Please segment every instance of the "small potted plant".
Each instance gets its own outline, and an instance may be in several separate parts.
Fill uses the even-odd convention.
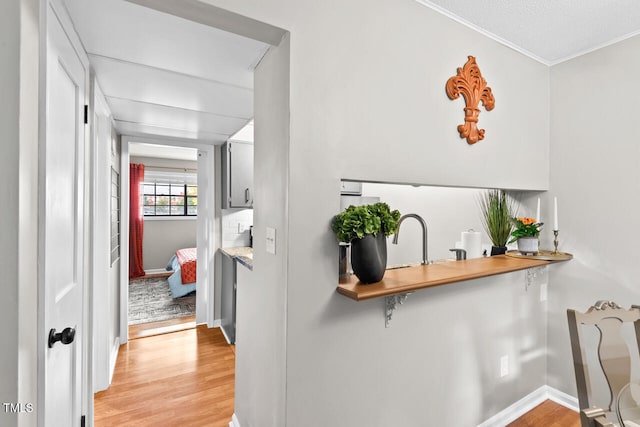
[[[539,242],[538,237],[543,223],[536,220],[536,219],[528,217],[518,217],[513,219],[514,229],[511,234],[512,238],[509,243],[517,242],[519,252],[524,255],[537,255]]]
[[[506,194],[505,190],[491,189],[483,193],[479,199],[479,203],[482,215],[481,218],[482,224],[492,243],[491,254],[492,256],[506,253],[506,245],[513,228],[512,218],[514,218],[517,210],[514,200]]]
[[[386,236],[397,233],[400,214],[396,209],[392,211],[386,203],[381,202],[369,205],[350,206],[344,211],[333,217],[332,228],[340,242],[351,243],[351,262],[354,273],[360,280],[364,284],[377,282],[381,280],[386,269],[387,253]]]

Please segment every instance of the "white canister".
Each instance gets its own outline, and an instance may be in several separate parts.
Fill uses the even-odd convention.
[[[461,233],[462,248],[465,249],[466,253],[467,259],[482,257],[481,232],[472,230],[466,231]]]

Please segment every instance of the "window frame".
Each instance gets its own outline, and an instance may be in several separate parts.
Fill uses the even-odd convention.
[[[197,209],[198,205],[197,201],[198,197],[197,184],[178,184],[167,182],[149,182],[143,181],[140,185],[142,186],[141,197],[141,204],[143,212],[143,218],[184,218],[182,217],[196,218],[198,214]],[[168,207],[168,214],[157,214],[157,206]],[[169,204],[165,205],[158,205],[157,201],[159,197],[164,197],[168,198]],[[157,187],[159,186],[168,187],[167,194],[158,194]],[[171,204],[174,197],[182,198],[182,204]],[[177,214],[172,213],[172,207],[182,207],[182,212]],[[153,197],[155,203],[151,205],[145,203],[147,197]],[[147,186],[153,186],[154,190],[153,194],[145,192]],[[173,188],[182,188],[182,194],[173,194]],[[189,206],[195,206],[196,214],[189,214]],[[189,195],[189,187],[196,189],[196,195]],[[147,214],[146,210],[153,206],[154,214]],[[190,205],[188,199],[196,199],[196,205]]]

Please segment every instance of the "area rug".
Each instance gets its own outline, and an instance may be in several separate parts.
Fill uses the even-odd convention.
[[[129,297],[128,324],[133,325],[190,316],[195,314],[196,305],[195,296],[195,291],[182,297],[174,299],[169,288],[169,285],[166,277],[155,277],[153,278],[143,278],[130,281],[129,286]]]

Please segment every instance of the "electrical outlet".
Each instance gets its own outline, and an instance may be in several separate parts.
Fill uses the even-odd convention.
[[[245,226],[244,224],[239,222],[238,225],[238,233],[243,233],[245,230]]]
[[[546,283],[544,283],[540,285],[540,302],[543,302],[547,300],[547,288],[548,284]]]
[[[500,358],[500,376],[503,377],[507,376],[509,373],[509,368],[508,355],[505,355]]]

